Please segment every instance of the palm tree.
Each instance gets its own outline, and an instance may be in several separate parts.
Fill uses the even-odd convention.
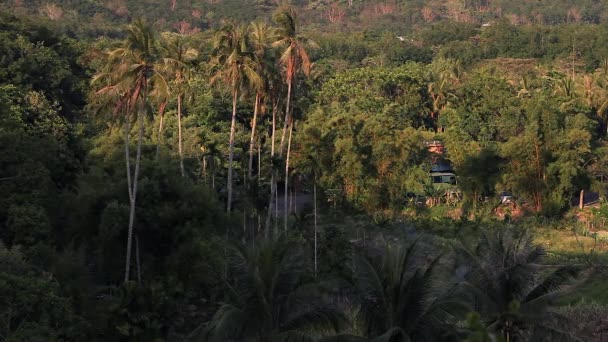
[[[434,341],[449,329],[449,323],[454,322],[456,317],[465,307],[456,295],[455,287],[446,292],[441,293],[434,282],[434,278],[440,258],[421,255],[419,248],[420,241],[418,241],[406,247],[387,247],[381,256],[356,256],[354,266],[353,275],[360,305],[359,319],[361,320],[365,335],[376,341]]]
[[[252,120],[252,124],[249,151],[248,178],[251,179],[252,177],[254,146],[257,122],[258,113],[264,98],[267,94],[268,82],[267,82],[270,66],[273,65],[273,52],[270,48],[270,43],[276,38],[276,29],[263,22],[253,22],[250,26],[249,36],[252,43],[258,73],[262,78],[263,81],[255,88],[256,93],[254,105],[254,115]]]
[[[128,34],[123,46],[108,53],[104,72],[99,73],[92,82],[104,81],[105,85],[97,93],[112,95],[117,99],[117,106],[123,107],[126,113],[125,134],[125,150],[128,190],[130,205],[124,282],[129,281],[130,277],[131,252],[135,217],[135,212],[144,128],[144,119],[146,112],[146,105],[150,88],[156,88],[160,91],[166,91],[167,85],[163,77],[158,71],[158,59],[155,35],[151,27],[138,20],[128,27]],[[129,145],[130,137],[129,117],[135,109],[137,104],[138,139],[134,173],[131,173]]]
[[[574,80],[566,75],[561,75],[553,80],[554,82],[554,95],[560,95],[571,101],[567,101],[568,105],[574,98],[575,94],[575,84]]]
[[[504,229],[484,231],[477,246],[473,249],[462,246],[458,247],[458,253],[470,270],[465,276],[465,285],[471,290],[472,301],[475,305],[475,310],[481,313],[483,321],[489,329],[503,336],[507,342],[518,341],[541,341],[568,336],[567,320],[552,309],[563,285],[578,274],[579,267],[572,265],[558,267],[546,276],[541,263],[545,253],[543,247],[534,243],[533,238],[526,230]]]
[[[299,71],[303,71],[305,75],[309,75],[311,67],[311,63],[305,47],[307,45],[313,48],[317,46],[314,42],[305,37],[298,34],[297,27],[297,18],[294,10],[284,10],[276,13],[273,19],[279,26],[277,33],[280,38],[271,45],[274,47],[279,47],[283,49],[280,59],[280,62],[284,69],[285,82],[287,85],[287,91],[285,115],[285,120],[281,139],[280,150],[281,157],[283,154],[287,132],[289,129],[289,136],[288,149],[286,158],[284,218],[284,230],[287,230],[287,218],[289,165],[289,156],[293,126],[293,122],[291,106],[291,99],[293,82]]]
[[[199,54],[196,50],[187,46],[187,45],[182,37],[167,37],[164,42],[163,47],[164,57],[162,60],[166,70],[171,76],[172,80],[170,84],[176,97],[177,103],[178,139],[178,151],[180,159],[180,166],[181,176],[185,178],[185,172],[183,159],[182,134],[182,106],[184,98],[189,91],[189,81],[191,74],[191,69],[189,65]]]
[[[316,46],[316,44],[305,37],[298,34],[297,29],[297,18],[294,10],[284,10],[276,13],[273,19],[279,26],[277,33],[279,39],[271,44],[274,47],[282,49],[280,62],[284,69],[285,82],[287,85],[287,91],[285,115],[285,119],[280,148],[280,152],[282,155],[284,151],[285,139],[287,134],[288,126],[291,122],[291,99],[293,82],[300,69],[306,75],[310,74],[311,63],[304,45]]]
[[[214,44],[214,63],[218,69],[211,79],[212,84],[221,79],[232,91],[232,116],[229,145],[229,154],[227,188],[228,195],[227,202],[227,212],[231,213],[234,146],[234,139],[236,127],[237,103],[238,103],[239,93],[247,84],[251,86],[256,86],[261,83],[261,79],[256,70],[255,62],[249,44],[247,36],[247,29],[243,26],[236,27],[232,25],[226,25],[216,33]]]
[[[433,127],[437,132],[438,127],[437,126],[438,120],[441,113],[445,108],[447,106],[450,99],[455,97],[451,88],[456,83],[460,83],[457,77],[460,64],[460,62],[450,59],[438,59],[431,66],[428,76],[429,80],[428,87],[428,93],[432,101],[431,119]]]
[[[588,74],[583,76],[579,85],[578,97],[584,99],[584,104],[595,112],[596,117],[600,124],[598,126],[599,133],[604,136],[608,133],[608,60],[606,60],[602,63],[602,67],[592,74]]]
[[[230,249],[228,260],[233,277],[227,298],[214,315],[204,334],[207,341],[256,341],[260,342],[281,341],[310,341],[312,333],[321,334],[337,331],[344,319],[334,307],[322,301],[318,287],[305,280],[310,268],[300,247],[294,244],[265,240],[253,246],[235,246]]]

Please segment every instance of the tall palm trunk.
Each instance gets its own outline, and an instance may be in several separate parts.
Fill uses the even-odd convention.
[[[313,177],[315,177],[313,183],[313,193],[314,221],[314,276],[316,279],[317,275],[317,253],[318,255],[317,248],[317,194],[316,175]]]
[[[267,214],[265,226],[266,232],[266,238],[270,237],[269,236],[270,226],[271,220],[274,204],[274,200],[276,192],[276,171],[274,165],[275,150],[276,120],[276,116],[278,108],[278,100],[275,100],[273,105],[272,116],[272,123],[271,146],[271,189]],[[274,232],[274,238],[277,234],[276,228]]]
[[[128,111],[129,105],[127,104],[125,111],[125,159],[127,175],[129,202],[131,203],[133,198],[132,189],[131,171],[130,162],[130,123],[129,113]]]
[[[138,111],[138,127],[139,127],[137,148],[135,166],[135,170],[132,179],[132,186],[129,193],[130,197],[130,207],[126,257],[125,266],[125,276],[124,281],[128,283],[130,276],[131,255],[133,235],[135,216],[135,209],[137,193],[137,187],[141,156],[141,149],[143,141],[144,127],[144,121],[145,101],[147,96],[146,91],[147,80],[145,78],[142,82],[142,98],[140,103],[140,107]],[[128,162],[129,156],[127,153],[127,161],[128,171],[130,174],[130,163]],[[128,154],[128,146],[126,150]]]
[[[275,156],[275,147],[276,137],[275,139],[276,133],[276,116],[278,111],[278,107],[279,101],[278,99],[274,101],[272,115],[272,131],[271,152],[271,156]]]
[[[279,155],[282,156],[284,151],[284,147],[285,139],[287,134],[288,126],[291,121],[290,101],[291,97],[292,87],[292,82],[291,79],[288,83],[288,91],[286,101],[286,105],[285,120],[281,139]]]
[[[162,136],[164,121],[164,112],[166,108],[167,102],[168,101],[164,101],[160,104],[159,109],[159,125],[157,142],[156,151],[156,160],[158,160],[160,156],[160,151],[162,140]]]
[[[178,150],[180,158],[180,165],[181,177],[185,177],[184,163],[183,159],[182,136],[182,125],[181,121],[182,115],[182,95],[178,93],[177,100],[177,108],[178,130]]]
[[[287,100],[285,106],[285,122],[283,125],[283,133],[281,136],[281,144],[279,150],[279,155],[283,157],[283,152],[285,144],[285,137],[287,134],[287,130],[289,127],[289,141],[288,145],[292,144],[291,143],[291,129],[293,129],[293,125],[291,117],[291,94],[292,78],[289,74],[293,68],[290,64],[287,68],[288,77],[287,78]],[[287,146],[287,158],[285,162],[285,192],[283,200],[283,208],[284,222],[283,229],[286,233],[287,229],[287,209],[288,183],[287,178],[289,178],[289,150],[291,146]]]
[[[126,108],[125,119],[125,159],[127,175],[129,202],[131,207],[133,202],[132,183],[131,177],[130,156],[130,119],[128,113],[129,104]],[[125,271],[125,282],[127,282],[129,278],[130,258],[130,242],[133,223],[134,217],[133,218],[134,212],[130,210],[128,234],[127,251]]]
[[[289,135],[287,149],[285,168],[285,172],[284,193],[284,231],[287,232],[288,214],[288,191],[289,169],[290,154],[292,137],[293,125],[293,120],[289,126]]]
[[[254,108],[254,114],[252,124],[250,140],[249,153],[248,175],[248,179],[251,180],[252,178],[253,159],[255,134],[256,134],[257,121],[258,109],[259,111],[260,94],[256,93],[255,103]]]
[[[276,191],[277,184],[276,183],[276,170],[272,169],[271,172],[271,184],[270,182],[271,190],[269,200],[268,210],[266,220],[265,226],[266,232],[266,238],[268,238],[270,230],[271,220],[272,215],[275,204],[274,202]],[[276,225],[273,234],[276,239],[277,236]]]
[[[207,169],[207,158],[206,156],[202,158],[202,175],[204,179],[205,186],[208,186]]]
[[[228,168],[227,191],[228,196],[227,201],[227,212],[229,215],[231,211],[232,201],[232,194],[233,168],[234,146],[234,140],[236,125],[236,117],[238,89],[237,91],[236,87],[233,91],[233,107],[231,125],[229,145],[229,163]]]
[[[136,231],[135,235],[136,255],[136,263],[137,269],[136,267],[137,275],[137,279],[138,283],[141,283],[141,271],[140,252],[139,235]]]
[[[286,137],[287,129],[289,128],[288,149],[286,157],[285,176],[284,189],[285,187],[284,204],[284,230],[287,231],[288,205],[288,179],[289,161],[291,138],[291,134],[293,126],[293,122],[290,107],[292,87],[292,79],[288,77],[288,89],[286,102],[286,106],[285,121],[282,134],[280,149],[281,156],[283,155],[285,138]],[[291,68],[288,67],[288,73]]]
[[[258,186],[260,184],[261,176],[261,152],[262,148],[261,141],[260,137],[258,136],[257,140],[258,154],[257,177],[257,182]]]

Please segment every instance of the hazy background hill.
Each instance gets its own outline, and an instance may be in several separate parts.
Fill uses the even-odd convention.
[[[503,19],[515,25],[546,24],[551,25],[569,23],[603,23],[607,19],[606,1],[582,0],[541,0],[537,1],[515,0],[439,0],[433,1],[411,0],[320,0],[313,1],[249,0],[218,0],[194,1],[172,0],[88,0],[81,1],[63,0],[39,1],[5,0],[0,2],[4,7],[19,13],[46,17],[51,20],[61,21],[64,25],[77,25],[86,21],[89,30],[92,27],[109,29],[108,25],[127,22],[136,17],[144,17],[165,29],[176,29],[184,26],[183,22],[190,24],[192,28],[204,30],[209,27],[216,27],[228,18],[234,20],[250,21],[260,17],[267,18],[268,13],[280,6],[288,5],[297,7],[304,25],[311,25],[331,31],[337,31],[355,28],[377,28],[382,27],[406,32],[413,27],[422,26],[445,20],[474,24],[481,24]]]
[[[256,20],[271,21],[272,13],[282,6],[295,7],[303,31],[317,41],[322,49],[313,52],[313,59],[331,64],[333,71],[353,66],[401,64],[405,61],[429,62],[436,56],[459,59],[465,67],[484,60],[499,58],[528,58],[552,62],[558,59],[558,65],[568,69],[575,67],[589,71],[597,69],[607,52],[602,42],[605,35],[608,10],[605,1],[583,0],[528,1],[484,0],[438,0],[434,1],[408,0],[321,0],[314,1],[228,0],[185,1],[181,0],[52,0],[46,1],[2,0],[0,6],[6,12],[41,23],[66,36],[86,41],[101,38],[122,38],[125,26],[134,19],[143,18],[158,30],[190,34],[198,32],[211,32],[229,21],[246,23]]]

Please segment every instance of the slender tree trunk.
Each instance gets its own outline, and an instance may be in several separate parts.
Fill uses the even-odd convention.
[[[247,220],[246,216],[247,211],[245,208],[243,211],[243,234],[242,241],[244,242],[246,241],[247,233]]]
[[[288,214],[288,200],[289,196],[288,191],[289,167],[290,154],[292,137],[293,125],[293,121],[289,125],[289,135],[287,149],[285,168],[284,197],[284,231],[287,232]]]
[[[291,122],[291,118],[290,103],[292,88],[292,84],[291,80],[288,84],[288,92],[286,101],[286,105],[285,120],[281,138],[279,155],[283,156],[284,150],[285,139],[287,134],[288,126]]]
[[[127,114],[125,129],[126,139],[125,148],[127,175],[128,189],[130,210],[129,215],[128,235],[127,240],[127,249],[125,261],[125,275],[124,282],[126,283],[129,279],[130,272],[131,252],[131,247],[132,231],[134,219],[134,201],[132,189],[131,169],[130,164],[130,153],[129,149],[130,139],[130,128],[129,121],[130,119]]]
[[[135,235],[136,254],[136,258],[137,274],[138,283],[141,283],[141,271],[140,252],[139,235],[137,232]]]
[[[541,157],[540,154],[540,148],[539,144],[535,141],[535,159],[537,170],[538,182],[540,183],[543,179],[543,173],[540,162]],[[540,211],[542,207],[542,202],[541,197],[538,193],[536,196],[536,211]],[[541,192],[537,189],[537,193]]]
[[[234,140],[236,125],[236,116],[238,93],[237,89],[233,89],[233,106],[231,126],[229,146],[229,163],[228,168],[227,191],[228,196],[227,201],[227,213],[230,214],[232,206],[232,194],[233,168],[234,146]]]
[[[248,175],[248,179],[251,180],[253,173],[252,169],[253,167],[253,163],[254,145],[256,130],[257,122],[257,118],[259,107],[260,96],[258,92],[255,97],[254,114],[252,124],[250,140],[249,153]]]
[[[274,201],[276,192],[276,171],[274,166],[275,148],[275,144],[276,120],[276,116],[278,108],[278,100],[275,100],[273,105],[272,116],[272,122],[271,145],[271,188],[269,200],[268,210],[265,225],[266,233],[266,238],[270,237],[269,236],[271,219],[274,205]],[[277,233],[276,228],[274,232],[274,236],[276,239]]]
[[[288,83],[288,89],[286,101],[286,107],[285,120],[281,139],[280,150],[279,152],[282,157],[284,150],[285,140],[288,128],[289,128],[288,149],[286,158],[284,190],[284,231],[287,232],[288,210],[288,196],[289,158],[290,150],[291,136],[293,125],[290,104],[291,100],[292,84],[291,78]]]
[[[258,163],[257,168],[258,166],[257,175],[257,181],[258,185],[259,185],[261,177],[261,153],[262,147],[260,138],[259,135],[257,140],[258,154]]]
[[[135,169],[132,181],[132,186],[131,190],[129,222],[127,242],[127,249],[125,265],[125,276],[124,281],[128,283],[130,276],[131,250],[132,248],[133,233],[135,217],[135,209],[137,193],[137,187],[141,156],[141,149],[143,141],[144,127],[144,121],[145,101],[147,97],[147,80],[144,79],[142,89],[142,97],[138,114],[138,124],[139,128],[137,150],[136,156]]]
[[[316,279],[317,275],[317,233],[318,229],[317,224],[317,194],[316,179],[316,175],[314,180],[313,187],[313,197],[314,219],[314,276]]]
[[[209,159],[207,162],[208,174],[211,178],[211,186],[212,190],[215,190],[215,179],[216,163],[215,158],[211,155],[207,157],[209,157]]]
[[[272,214],[274,205],[275,187],[276,180],[275,179],[275,170],[273,169],[272,168],[271,173],[270,192],[268,210],[266,218],[265,227],[265,234],[266,238],[268,238],[270,234],[270,227]],[[273,232],[274,237],[276,237],[276,232],[277,231]]]
[[[156,160],[158,160],[160,156],[160,152],[162,141],[162,136],[164,120],[164,112],[166,108],[167,103],[168,102],[164,101],[160,104],[159,109],[159,125],[157,142],[156,151]]]
[[[132,189],[131,170],[130,163],[130,125],[130,119],[128,113],[128,109],[126,109],[125,118],[125,159],[127,174],[128,192],[129,198],[129,202],[132,202],[133,198]]]
[[[129,201],[130,207],[133,203],[132,184],[131,176],[130,157],[130,147],[129,149],[130,141],[130,119],[128,113],[128,104],[125,115],[125,157],[127,176],[128,189]],[[127,249],[127,254],[125,263],[126,263],[125,267],[126,271],[125,276],[125,282],[127,282],[129,277],[130,255],[129,237],[128,236]],[[130,211],[129,220],[129,232],[131,231],[132,223],[132,211]]]
[[[276,100],[273,106],[272,119],[272,127],[271,148],[271,156],[273,156],[273,158],[275,154],[276,130],[276,118],[278,110],[278,100]]]
[[[202,172],[204,179],[205,186],[208,186],[207,168],[207,158],[205,155],[202,160]]]
[[[258,236],[261,232],[261,216],[259,215],[257,215],[257,230],[255,231],[255,235]]]
[[[183,158],[182,137],[182,125],[181,121],[182,117],[182,95],[178,93],[177,100],[177,108],[178,130],[178,150],[180,158],[180,166],[181,176],[185,178],[184,162]]]

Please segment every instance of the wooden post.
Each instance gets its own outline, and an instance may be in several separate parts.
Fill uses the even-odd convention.
[[[314,276],[316,279],[317,275],[317,228],[317,193],[316,182],[316,178],[315,176],[315,181],[313,185],[313,191],[314,213]]]
[[[582,190],[580,191],[579,204],[579,209],[583,209],[584,207],[584,190]]]

